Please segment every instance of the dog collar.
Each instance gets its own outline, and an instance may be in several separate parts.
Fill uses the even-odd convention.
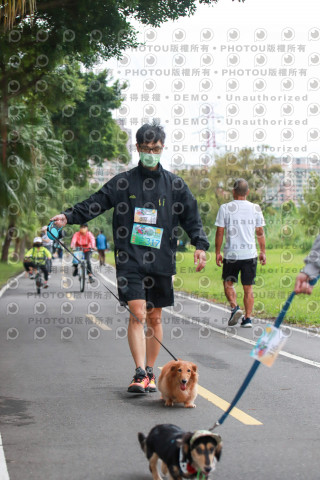
[[[179,456],[179,464],[181,471],[185,474],[196,474],[197,472],[197,470],[192,466],[190,462],[187,462],[183,460],[184,456],[182,447],[180,447]]]

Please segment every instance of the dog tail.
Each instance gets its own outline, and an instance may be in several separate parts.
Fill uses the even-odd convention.
[[[146,450],[147,450],[146,447],[146,438],[144,434],[140,432],[138,434],[138,439],[141,447],[145,454],[147,453]]]

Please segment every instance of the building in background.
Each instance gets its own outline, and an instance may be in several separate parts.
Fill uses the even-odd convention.
[[[318,154],[312,154],[307,157],[295,157],[287,155],[274,160],[281,165],[283,172],[274,175],[273,183],[272,187],[268,187],[266,190],[265,202],[275,207],[279,207],[285,202],[292,200],[298,207],[303,201],[304,190],[308,188],[310,183],[311,174],[315,174],[320,175],[320,158]]]

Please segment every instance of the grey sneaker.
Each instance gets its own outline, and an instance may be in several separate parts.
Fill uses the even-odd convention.
[[[240,326],[244,328],[252,328],[252,322],[250,318],[247,318],[243,317],[242,321]]]
[[[238,305],[232,309],[230,317],[228,321],[228,326],[233,326],[237,324],[239,320],[243,315],[243,312]]]

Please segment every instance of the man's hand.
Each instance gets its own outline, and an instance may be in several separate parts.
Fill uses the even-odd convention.
[[[222,266],[223,258],[222,254],[221,253],[217,253],[216,256],[216,262],[217,266],[221,267]]]
[[[310,295],[312,292],[313,287],[311,286],[310,286],[309,282],[310,278],[304,273],[299,273],[296,278],[295,286],[294,290],[296,294],[304,293]]]
[[[53,221],[55,225],[57,228],[64,227],[67,225],[67,219],[65,215],[64,214],[60,214],[51,218],[50,221]]]
[[[259,260],[261,265],[265,265],[266,263],[266,254],[264,252],[260,252],[259,256]]]
[[[206,264],[206,254],[204,250],[196,250],[194,254],[194,264],[197,265],[196,269],[196,273],[197,272],[201,271],[205,266]]]

